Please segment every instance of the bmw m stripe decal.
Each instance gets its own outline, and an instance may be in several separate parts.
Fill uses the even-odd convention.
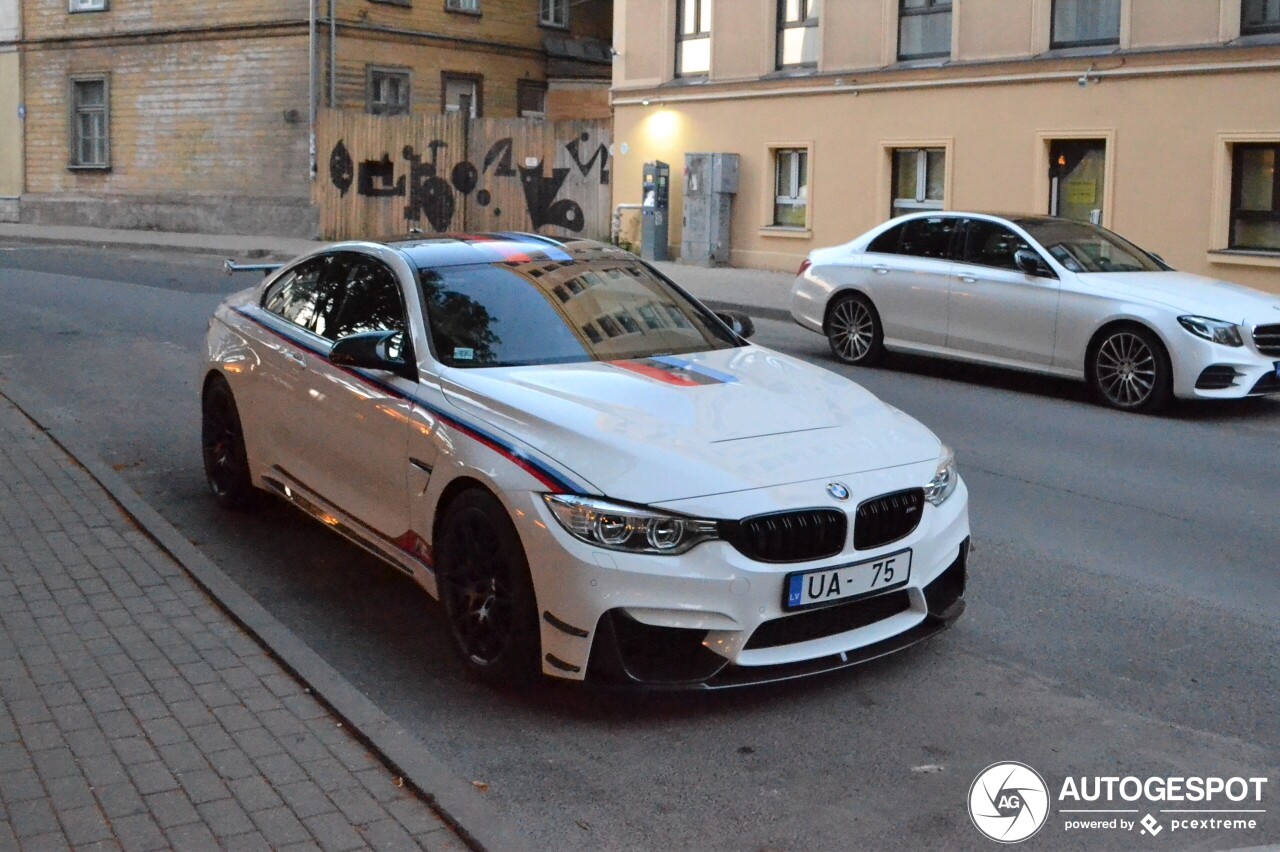
[[[463,421],[451,412],[446,412],[414,395],[370,375],[366,371],[329,364],[333,367],[387,393],[412,403],[430,412],[456,430],[502,455],[524,470],[548,488],[558,493],[586,495],[591,493],[513,444],[481,428]],[[327,359],[326,351],[273,325],[278,321],[273,318],[270,324],[256,314],[259,310],[237,307],[233,310],[275,336],[318,357]]]
[[[664,383],[682,387],[689,387],[737,383],[736,377],[687,360],[671,356],[660,356],[650,358],[631,360],[624,360],[611,362],[614,366]]]

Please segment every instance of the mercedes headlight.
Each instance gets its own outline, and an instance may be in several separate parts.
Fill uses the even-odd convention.
[[[953,451],[944,444],[935,474],[932,479],[924,488],[925,498],[933,505],[941,505],[954,491],[958,481],[958,475]]]
[[[1233,347],[1241,347],[1243,343],[1238,325],[1220,320],[1199,316],[1178,316],[1178,322],[1189,332],[1204,339],[1220,344]]]
[[[599,499],[558,494],[542,494],[544,501],[562,527],[575,538],[592,545],[625,552],[675,555],[684,553],[698,544],[718,537],[716,521],[667,513],[645,508],[618,504]]]

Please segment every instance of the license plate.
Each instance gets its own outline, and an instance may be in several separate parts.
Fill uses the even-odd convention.
[[[790,574],[786,577],[784,609],[792,610],[842,601],[906,585],[910,577],[912,551],[908,549],[896,553],[849,565]]]

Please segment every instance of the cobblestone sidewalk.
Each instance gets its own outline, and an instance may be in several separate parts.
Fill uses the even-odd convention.
[[[100,485],[6,399],[0,395],[0,849],[126,849],[465,849],[463,842],[270,656],[119,510]]]

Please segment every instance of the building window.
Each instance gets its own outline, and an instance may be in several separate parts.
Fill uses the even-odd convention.
[[[1051,47],[1056,48],[1119,44],[1121,0],[1053,0]]]
[[[776,175],[774,209],[772,225],[777,227],[808,228],[807,208],[808,154],[807,149],[775,149],[774,157]]]
[[[540,0],[539,23],[545,26],[567,28],[569,24],[569,0]]]
[[[895,217],[919,210],[939,210],[944,208],[945,186],[945,150],[938,148],[893,149],[893,162],[891,215]]]
[[[1280,0],[1243,0],[1242,7],[1241,35],[1251,35],[1269,33],[1280,33]]]
[[[69,0],[69,9],[70,13],[96,11],[104,11],[108,8],[106,0]]]
[[[75,168],[104,169],[109,167],[109,85],[105,76],[75,78],[71,80],[70,101],[71,105],[70,128],[70,166]]]
[[[678,11],[678,30],[676,50],[676,76],[706,75],[710,70],[711,50],[710,34],[711,30],[711,0],[679,0]]]
[[[475,14],[480,14],[480,0],[445,0],[445,10],[450,11],[463,12]]]
[[[1253,250],[1280,251],[1280,142],[1261,144],[1238,144],[1233,147],[1230,248]]]
[[[952,30],[952,0],[899,0],[899,40],[898,59],[905,60],[949,56],[951,52]]]
[[[464,113],[475,119],[482,115],[482,78],[476,75],[453,74],[446,72],[442,74],[442,112],[448,114]]]
[[[370,67],[367,71],[367,112],[376,115],[395,115],[408,113],[410,109],[410,72],[406,70],[387,69]]]
[[[779,16],[777,40],[777,68],[816,66],[818,60],[819,40],[819,17],[821,0],[778,0]]]
[[[520,80],[517,84],[517,109],[519,117],[538,118],[546,118],[546,96],[547,88],[546,84],[538,81]]]

